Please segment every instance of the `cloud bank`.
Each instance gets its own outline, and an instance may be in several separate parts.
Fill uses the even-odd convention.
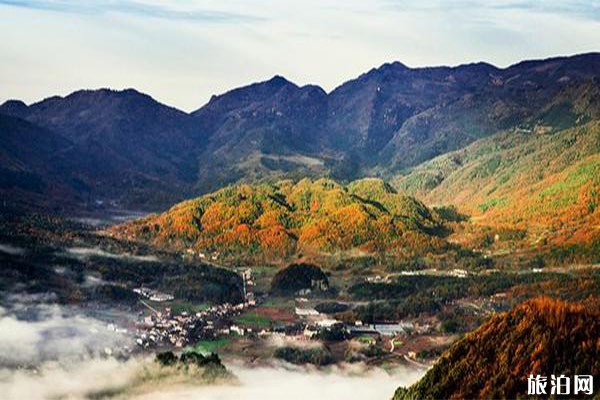
[[[399,369],[390,374],[380,369],[365,371],[363,366],[355,366],[349,370],[336,368],[327,373],[309,369],[299,368],[288,369],[284,368],[260,367],[256,368],[229,366],[231,370],[239,380],[239,385],[195,387],[175,387],[164,390],[139,395],[136,399],[143,400],[200,399],[209,400],[228,400],[251,399],[271,400],[342,399],[378,400],[391,398],[397,387],[409,385],[417,381],[425,372],[407,369]]]
[[[152,360],[152,356],[140,356],[117,359],[113,356],[119,349],[133,344],[127,336],[107,329],[106,323],[80,314],[76,310],[55,305],[24,304],[14,297],[15,304],[10,310],[0,307],[0,391],[3,400],[60,398],[81,399],[100,394],[111,394],[142,399],[185,399],[230,400],[259,398],[265,400],[286,398],[290,400],[346,398],[359,398],[363,400],[390,398],[397,386],[412,384],[423,375],[424,371],[402,368],[389,373],[381,369],[367,369],[362,363],[330,368],[327,372],[277,363],[268,367],[250,367],[234,362],[227,365],[237,378],[235,383],[210,386],[197,385],[184,371],[172,371],[175,375],[166,376]]]
[[[109,354],[116,354],[126,347],[133,347],[133,341],[126,335],[107,329],[107,324],[95,319],[87,317],[77,313],[73,310],[55,305],[16,305],[12,310],[0,308],[0,368],[10,369],[21,367],[34,368],[39,365],[46,362],[71,363],[76,361],[101,357]]]

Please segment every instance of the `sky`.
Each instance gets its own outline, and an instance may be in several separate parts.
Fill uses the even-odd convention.
[[[28,104],[53,95],[66,95],[76,90],[107,87],[115,89],[134,88],[150,95],[159,101],[186,111],[196,110],[214,95],[280,74],[298,85],[317,84],[329,92],[342,83],[386,62],[399,61],[409,66],[454,65],[482,60],[503,68],[522,60],[595,51],[600,51],[600,0],[558,0],[349,0],[345,1],[323,0],[85,0],[0,0],[0,102],[10,99],[21,99]]]

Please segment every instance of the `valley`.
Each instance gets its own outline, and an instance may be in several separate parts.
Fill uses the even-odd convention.
[[[4,215],[2,221],[0,257],[4,266],[2,273],[3,317],[29,321],[25,313],[53,304],[62,308],[61,315],[74,315],[95,320],[91,337],[105,343],[108,336],[111,344],[94,349],[100,359],[118,358],[128,363],[167,352],[209,355],[216,352],[227,368],[274,368],[276,372],[283,365],[294,365],[298,368],[316,368],[324,373],[338,374],[337,369],[363,371],[358,375],[387,373],[391,377],[423,375],[456,342],[499,312],[508,310],[527,299],[543,295],[581,302],[600,291],[600,264],[525,265],[503,266],[495,265],[495,256],[480,259],[486,262],[464,262],[473,255],[443,251],[436,256],[435,266],[423,267],[397,255],[380,258],[362,253],[342,260],[329,252],[306,254],[296,261],[272,258],[273,263],[253,263],[253,258],[228,257],[205,250],[206,257],[185,248],[150,245],[144,240],[125,240],[112,233],[135,223],[95,226],[57,217]],[[20,366],[35,370],[42,365],[34,362]]]
[[[30,104],[11,99],[0,107],[0,389],[16,390],[10,397],[152,398],[162,391],[177,397],[204,394],[229,398],[263,393],[274,398],[292,390],[264,379],[271,374],[298,386],[295,396],[315,394],[311,385],[340,382],[330,397],[361,392],[364,398],[508,398],[524,396],[527,374],[600,373],[597,314],[600,283],[600,107],[599,99],[600,56],[596,53],[523,62],[501,69],[484,62],[448,67],[410,68],[397,62],[377,67],[327,92],[315,85],[299,86],[280,76],[213,96],[207,104],[189,113],[167,106],[136,90],[82,90]],[[78,376],[82,386],[71,387],[69,376]],[[110,371],[122,371],[113,383]],[[363,389],[378,381],[377,391]],[[99,380],[84,376],[88,368]],[[47,384],[55,377],[61,385]]]

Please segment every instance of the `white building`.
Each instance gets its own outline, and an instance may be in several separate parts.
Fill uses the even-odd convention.
[[[295,310],[296,315],[301,316],[314,316],[319,315],[319,312],[317,311],[313,308],[302,308],[296,307]]]

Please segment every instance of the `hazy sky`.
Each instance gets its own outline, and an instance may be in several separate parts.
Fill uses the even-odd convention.
[[[504,67],[520,60],[600,50],[600,1],[556,0],[498,0],[486,1],[464,0],[354,0],[344,1],[322,0],[109,0],[0,0],[0,101],[17,97],[29,103],[56,94],[64,95],[81,88],[135,88],[151,95],[160,101],[188,111],[200,107],[214,94],[279,74],[299,84],[316,83],[328,91],[347,80],[385,62],[400,61],[410,66],[451,65],[482,60]]]

